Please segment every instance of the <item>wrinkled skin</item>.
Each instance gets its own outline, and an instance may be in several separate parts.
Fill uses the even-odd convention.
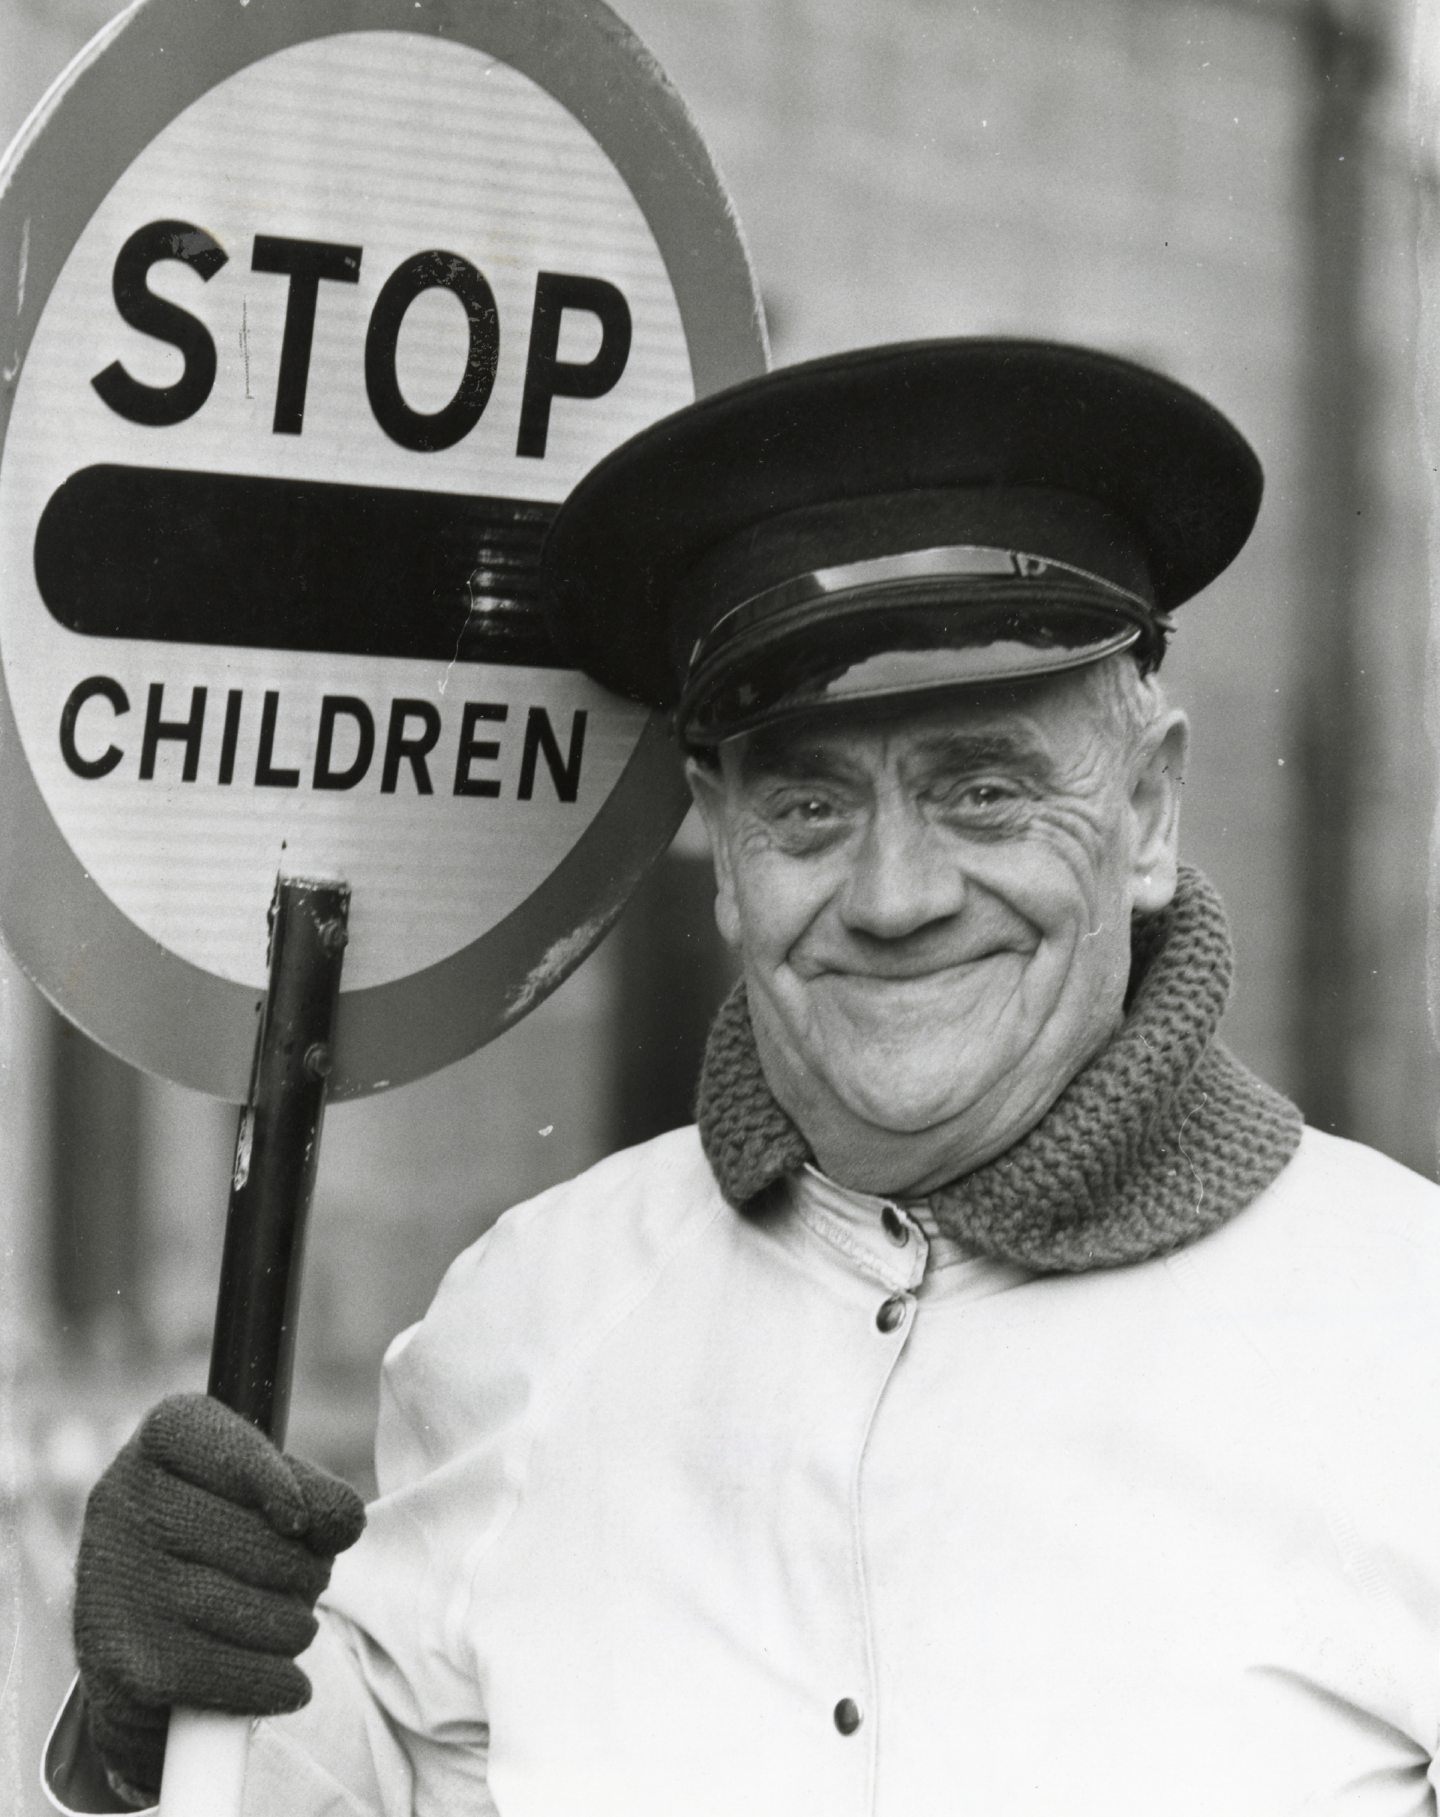
[[[741,957],[760,1056],[770,1085],[831,1177],[866,1191],[919,1195],[970,1170],[1007,1148],[1033,1125],[1119,1024],[1128,975],[1131,913],[1161,910],[1175,891],[1178,800],[1188,729],[1182,714],[1168,709],[1140,738],[1126,731],[1091,676],[1067,674],[1024,685],[797,721],[722,745],[717,769],[692,762],[691,783],[715,852],[718,927]]]

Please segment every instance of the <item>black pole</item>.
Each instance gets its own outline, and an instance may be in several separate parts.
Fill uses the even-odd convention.
[[[286,1427],[306,1224],[315,1178],[349,908],[349,888],[342,883],[280,878],[272,910],[269,984],[258,1035],[250,1098],[240,1117],[224,1246],[208,1391],[282,1444]]]

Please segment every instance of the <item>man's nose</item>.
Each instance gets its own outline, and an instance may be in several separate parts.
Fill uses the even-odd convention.
[[[891,940],[903,938],[927,925],[958,913],[967,891],[963,869],[949,841],[911,805],[884,802],[876,810],[859,845],[840,903],[843,920],[851,931]]]

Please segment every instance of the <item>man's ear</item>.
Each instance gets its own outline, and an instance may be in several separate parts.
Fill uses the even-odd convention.
[[[1189,723],[1183,711],[1171,708],[1149,732],[1137,754],[1131,780],[1130,810],[1133,834],[1132,861],[1132,907],[1139,913],[1155,913],[1167,906],[1174,895],[1177,879],[1180,802],[1189,743]]]
[[[711,763],[690,756],[686,761],[685,772],[693,800],[704,824],[714,864],[717,890],[715,906],[716,924],[725,942],[733,948],[739,944],[739,920],[729,839],[728,789],[718,759]]]

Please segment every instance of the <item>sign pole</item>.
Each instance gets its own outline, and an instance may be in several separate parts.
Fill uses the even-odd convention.
[[[272,906],[269,982],[257,1039],[251,1090],[239,1121],[210,1366],[208,1392],[284,1445],[306,1226],[315,1180],[351,894],[344,883],[281,877]],[[161,1817],[239,1817],[243,1788],[249,1719],[181,1709],[171,1715],[160,1807]]]
[[[207,1391],[284,1445],[306,1220],[313,1191],[347,929],[350,891],[343,883],[281,877],[273,904],[269,983],[258,1036],[251,1094],[240,1115]]]

